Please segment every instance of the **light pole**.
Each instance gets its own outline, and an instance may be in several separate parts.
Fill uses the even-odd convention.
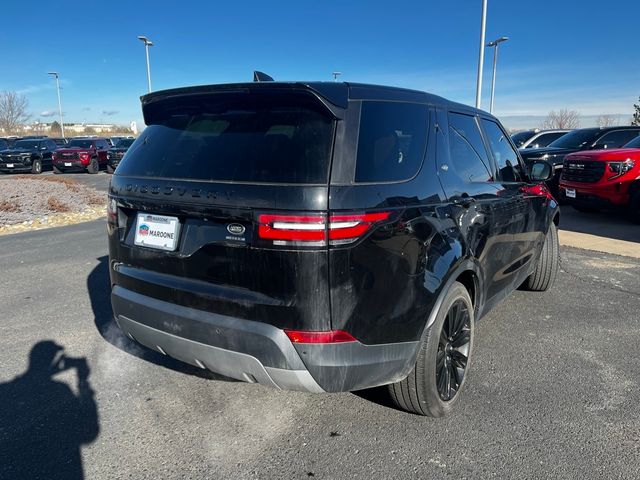
[[[508,40],[508,37],[503,36],[491,42],[487,43],[486,47],[494,47],[493,70],[491,91],[490,108],[489,112],[493,114],[494,99],[495,89],[496,73],[498,52],[499,44]]]
[[[137,38],[143,42],[145,46],[146,54],[147,77],[148,81],[148,91],[151,92],[151,77],[150,73],[149,52],[149,47],[155,45],[145,36],[138,36]]]
[[[481,99],[482,81],[483,71],[485,40],[486,21],[487,5],[487,0],[482,0],[481,26],[480,43],[478,65],[477,81],[476,94],[476,108],[480,108],[481,104]]]
[[[61,132],[63,138],[65,137],[64,126],[63,116],[61,104],[61,98],[59,80],[59,73],[57,72],[48,72],[48,74],[54,76],[56,80],[57,95],[59,111],[60,120]]]
[[[333,78],[334,78],[334,82],[336,82],[338,81],[338,77],[342,75],[342,72],[340,72],[334,71],[336,72],[332,72]]]

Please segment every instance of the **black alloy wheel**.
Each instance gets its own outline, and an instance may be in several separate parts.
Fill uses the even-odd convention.
[[[457,300],[450,308],[445,319],[440,335],[436,364],[436,379],[438,392],[442,401],[451,401],[458,392],[463,381],[466,370],[469,355],[471,336],[470,338],[471,319],[467,305],[461,300]]]

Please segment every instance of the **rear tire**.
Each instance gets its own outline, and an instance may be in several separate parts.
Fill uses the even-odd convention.
[[[31,171],[32,174],[38,174],[42,173],[42,164],[41,160],[37,159],[33,161]]]
[[[108,165],[107,164],[106,170],[108,174],[113,174],[115,170],[112,166]]]
[[[87,172],[90,174],[97,174],[99,171],[99,166],[98,162],[96,158],[92,158],[88,166],[87,167]]]
[[[473,345],[474,329],[474,313],[472,301],[466,288],[460,282],[455,282],[445,296],[434,322],[425,334],[420,347],[415,366],[405,379],[388,386],[391,398],[398,407],[411,413],[436,417],[441,417],[449,414],[459,400],[461,391],[466,380]]]
[[[529,276],[522,286],[524,290],[535,291],[546,291],[554,284],[559,267],[559,242],[558,238],[557,227],[552,223],[546,236],[544,244],[539,258],[534,273]]]
[[[56,174],[61,174],[64,172],[58,168],[59,167],[53,166],[52,169],[53,169],[53,173]]]

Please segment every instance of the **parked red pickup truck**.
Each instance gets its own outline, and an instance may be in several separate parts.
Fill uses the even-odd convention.
[[[93,174],[97,173],[102,168],[106,168],[107,164],[107,151],[110,146],[104,138],[74,138],[63,148],[56,150],[52,159],[53,171],[57,174],[67,171],[86,171]]]
[[[638,137],[619,149],[584,151],[571,154],[565,157],[560,182],[560,197],[579,211],[596,211],[602,208],[626,208],[634,222],[640,223],[640,137]]]

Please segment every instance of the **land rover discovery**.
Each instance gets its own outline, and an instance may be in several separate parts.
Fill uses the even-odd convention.
[[[112,308],[118,324],[132,339],[165,355],[233,378],[279,388],[318,392],[352,391],[386,384],[398,407],[417,414],[443,416],[458,402],[473,351],[474,323],[519,286],[539,292],[552,286],[558,267],[558,205],[543,183],[552,175],[550,164],[538,160],[526,168],[503,126],[490,114],[419,91],[349,83],[296,83],[262,82],[182,88],[151,93],[141,98],[146,129],[132,145],[111,179],[108,216]]]

